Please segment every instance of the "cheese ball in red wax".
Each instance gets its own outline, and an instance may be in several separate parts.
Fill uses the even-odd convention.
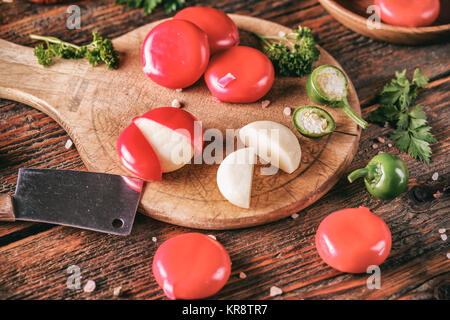
[[[206,235],[199,233],[186,233],[171,238],[160,245],[155,254],[153,260],[153,274],[158,284],[169,299],[200,299],[212,296],[218,292],[227,282],[231,272],[231,260],[225,248],[216,240]]]
[[[206,69],[210,56],[210,52],[207,35],[200,28],[188,21],[176,19],[172,19],[161,23],[154,27],[147,35],[142,46],[141,54],[144,73],[151,79],[158,84],[165,87],[174,89],[187,87],[195,83],[202,75]]]
[[[374,4],[378,6],[380,11],[380,16],[383,21],[391,25],[407,27],[423,27],[431,25],[439,16],[440,8],[440,0],[375,0]]]
[[[213,54],[219,51],[235,46],[239,43],[239,35],[238,30],[234,22],[222,11],[208,7],[187,7],[177,13],[174,17],[174,19],[181,19],[189,21],[193,23],[201,29],[207,34],[209,42],[211,54]]]
[[[204,76],[207,85],[211,93],[220,101],[238,103],[249,103],[257,101],[265,95],[271,89],[274,79],[274,69],[270,60],[260,50],[245,46],[236,46],[218,53],[212,57]]]
[[[382,219],[365,207],[346,209],[334,212],[327,216],[320,224],[316,234],[315,241],[316,247],[320,256],[329,266],[340,271],[350,273],[366,273],[369,266],[373,265],[378,266],[383,263],[390,253],[391,245],[391,234],[389,228]]]

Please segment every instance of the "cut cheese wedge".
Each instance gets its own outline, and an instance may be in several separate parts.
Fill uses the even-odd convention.
[[[217,174],[217,181],[218,187],[223,196],[230,202],[235,205],[244,208],[250,208],[251,191],[254,165],[256,159],[254,151],[252,148],[242,148],[230,154],[223,160],[218,169]]]
[[[240,140],[247,146],[253,148],[259,157],[289,174],[293,172],[299,167],[301,158],[301,148],[298,140],[294,133],[287,127],[278,123],[271,121],[257,121],[249,124],[240,129],[239,134]]]
[[[153,148],[157,155],[161,165],[162,173],[174,171],[182,167],[186,164],[190,162],[194,154],[194,150],[190,140],[186,136],[159,123],[144,117],[139,117],[134,120],[135,125],[136,125]]]

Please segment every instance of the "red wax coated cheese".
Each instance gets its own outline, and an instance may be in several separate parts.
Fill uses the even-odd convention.
[[[162,172],[159,160],[154,150],[137,126],[133,123],[132,123],[123,130],[119,137],[117,144],[117,149],[119,158],[126,169],[137,176],[145,180],[154,181],[162,180]]]
[[[170,88],[185,88],[195,83],[203,74],[207,66],[210,55],[208,40],[206,33],[189,21],[173,19],[161,23],[156,26],[149,32],[144,41],[141,52],[143,68],[144,73],[155,82],[162,86]]]
[[[423,27],[431,25],[436,20],[439,15],[440,9],[440,0],[375,0],[374,4],[379,7],[381,19],[385,22],[391,25],[409,27]]]
[[[187,7],[177,13],[174,17],[176,19],[183,19],[192,22],[206,33],[208,37],[211,54],[213,54],[219,51],[235,46],[239,43],[239,32],[234,22],[222,11],[208,7]]]
[[[218,99],[225,102],[244,103],[254,102],[263,97],[271,89],[274,79],[274,69],[270,60],[260,51],[250,47],[244,46],[236,46],[218,53],[212,57],[204,76],[206,84],[213,95]]]
[[[231,260],[225,248],[217,241],[208,236],[198,233],[186,233],[174,237],[164,242],[157,250],[153,259],[153,273],[157,282],[169,299],[202,299],[216,294],[227,282],[231,271]]]
[[[187,111],[171,107],[162,107],[153,109],[141,116],[133,119],[131,124],[123,130],[118,139],[117,146],[117,150],[120,160],[126,169],[142,179],[151,181],[162,179],[162,173],[176,170],[187,164],[193,155],[202,155],[203,135],[201,125],[194,116]],[[186,152],[185,156],[180,157],[184,152]]]
[[[341,210],[333,213],[326,217],[320,224],[316,234],[315,241],[316,247],[321,258],[330,266],[340,271],[350,273],[363,273],[367,272],[367,267],[371,265],[379,266],[389,255],[391,247],[391,234],[389,228],[383,220],[368,209],[364,207]]]

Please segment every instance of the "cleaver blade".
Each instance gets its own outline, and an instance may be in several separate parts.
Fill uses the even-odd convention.
[[[140,179],[117,175],[89,172],[68,170],[38,169],[20,168],[15,194],[12,198],[12,204],[14,216],[12,220],[35,221],[74,227],[119,235],[126,235],[130,234],[139,202],[143,183]]]

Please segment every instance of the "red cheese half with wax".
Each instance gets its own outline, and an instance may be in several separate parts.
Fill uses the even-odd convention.
[[[117,149],[120,160],[126,169],[137,176],[145,180],[162,180],[162,173],[174,171],[189,163],[194,155],[201,155],[203,143],[203,135],[200,123],[193,115],[186,111],[181,109],[170,107],[163,107],[153,109],[139,117],[134,118],[129,126],[125,128],[119,137],[117,144]]]

